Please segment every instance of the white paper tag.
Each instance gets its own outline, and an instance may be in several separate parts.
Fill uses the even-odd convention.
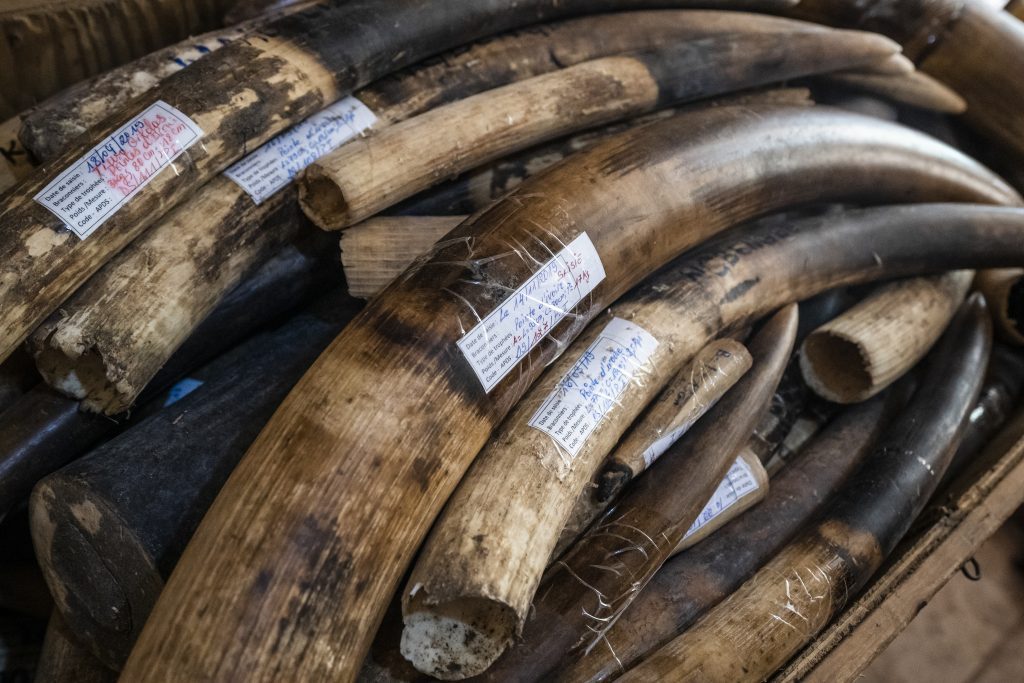
[[[584,232],[544,265],[510,296],[456,343],[469,362],[486,392],[490,392],[569,312],[606,277],[603,265],[589,236]]]
[[[620,318],[613,318],[573,367],[562,379],[528,423],[532,427],[548,434],[574,458],[578,455],[586,441],[607,413],[617,405],[619,397],[636,374],[646,365],[659,342],[642,328]]]
[[[742,457],[738,457],[732,464],[726,476],[719,485],[705,507],[693,523],[683,538],[690,536],[741,500],[759,489],[759,484],[752,470]]]
[[[277,136],[226,170],[224,174],[244,189],[256,204],[260,204],[289,183],[304,169],[322,156],[332,151],[364,131],[378,120],[371,110],[355,97],[346,97]]]
[[[159,100],[89,152],[40,191],[34,199],[53,213],[82,240],[88,237],[175,159],[203,136],[203,131],[183,113]]]

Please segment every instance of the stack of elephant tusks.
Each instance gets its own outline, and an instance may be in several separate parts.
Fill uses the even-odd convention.
[[[53,608],[38,670],[54,681],[544,680],[764,680],[809,644],[936,514],[936,493],[1024,459],[1024,173],[1024,23],[980,0],[892,0],[881,13],[856,0],[238,0],[216,10],[231,22],[178,44],[174,34],[43,100],[23,85],[0,126],[0,525],[30,538]],[[0,558],[0,581],[26,569]]]

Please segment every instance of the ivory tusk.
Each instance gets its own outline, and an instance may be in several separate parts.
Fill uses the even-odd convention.
[[[548,570],[534,600],[532,618],[527,622],[520,648],[488,674],[494,680],[523,681],[541,680],[571,653],[586,656],[603,644],[604,633],[615,623],[672,553],[750,436],[775,391],[792,352],[797,325],[797,306],[793,303],[772,317],[748,345],[754,366],[707,414],[662,456],[650,472],[634,481],[615,505],[592,526],[570,550]],[[402,640],[403,652],[407,657],[411,623],[407,616]]]
[[[830,401],[845,404],[862,401],[880,392],[918,363],[942,334],[966,295],[974,276],[973,271],[962,271],[939,276],[912,279],[883,286],[849,310],[812,332],[803,343],[800,354],[800,367],[805,381],[817,394]]]
[[[983,298],[977,294],[964,306],[928,360],[927,371],[912,402],[883,433],[859,469],[834,496],[822,517],[730,596],[679,637],[672,640],[619,679],[625,682],[673,680],[732,681],[760,681],[767,677],[818,632],[867,581],[911,525],[939,483],[965,427],[968,412],[977,399],[991,344],[991,325]]]
[[[663,47],[647,52],[595,60],[467,98],[429,112],[342,147],[311,164],[299,183],[299,201],[308,217],[323,230],[344,229],[450,177],[544,141],[667,106],[806,75],[862,65],[894,51],[890,40],[866,33],[832,34],[800,28],[784,39],[774,33],[724,36]]]
[[[828,109],[721,108],[675,117],[613,138],[524,183],[498,204],[458,227],[431,260],[393,282],[334,342],[290,394],[230,478],[193,537],[125,666],[125,677],[141,681],[165,675],[172,663],[182,677],[213,678],[226,666],[237,676],[352,678],[358,670],[387,603],[412,555],[468,464],[540,372],[593,317],[646,274],[721,228],[792,204],[852,198],[1017,202],[1016,194],[980,166],[942,144],[900,127]],[[602,260],[605,281],[487,394],[455,342],[530,278],[538,267],[584,231]],[[1000,250],[993,260],[1013,258],[1015,245],[1001,244],[997,234],[949,250],[964,259],[982,245]],[[919,268],[938,242],[934,235],[917,246]],[[252,590],[260,591],[258,620],[250,611]],[[857,265],[862,270],[875,261],[859,251]],[[1012,223],[1013,211],[995,214]],[[421,410],[424,397],[430,397],[430,411]]]

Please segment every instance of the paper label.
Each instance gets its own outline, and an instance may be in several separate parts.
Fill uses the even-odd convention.
[[[289,183],[303,170],[322,156],[332,151],[364,131],[375,123],[377,118],[362,102],[353,97],[346,97],[277,136],[226,170],[225,175],[244,189],[256,204],[260,204]]]
[[[182,153],[202,137],[203,131],[183,113],[159,100],[94,148],[40,191],[34,199],[57,216],[67,228],[84,240]]]
[[[647,469],[673,444],[692,426],[692,422],[687,422],[674,429],[664,436],[652,443],[642,454]]]
[[[583,232],[543,266],[510,296],[456,343],[467,359],[485,390],[489,392],[587,295],[606,277],[603,265],[588,235]]]
[[[683,538],[692,535],[741,500],[759,489],[759,484],[751,468],[741,456],[735,460],[725,477],[719,485],[705,507],[693,523]]]
[[[168,393],[163,406],[167,407],[181,400],[203,385],[203,381],[192,378],[185,378],[172,386]]]
[[[618,399],[633,378],[647,364],[659,342],[643,329],[621,318],[613,318],[572,368],[562,379],[528,423],[532,427],[548,434],[575,459],[586,441],[607,413],[618,404]]]

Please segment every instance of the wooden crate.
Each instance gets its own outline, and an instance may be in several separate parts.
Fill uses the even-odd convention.
[[[993,443],[970,466],[939,494],[875,579],[830,626],[772,679],[777,683],[796,681],[835,683],[855,680],[870,663],[910,622],[935,594],[1024,501],[1024,414],[1023,410]]]

